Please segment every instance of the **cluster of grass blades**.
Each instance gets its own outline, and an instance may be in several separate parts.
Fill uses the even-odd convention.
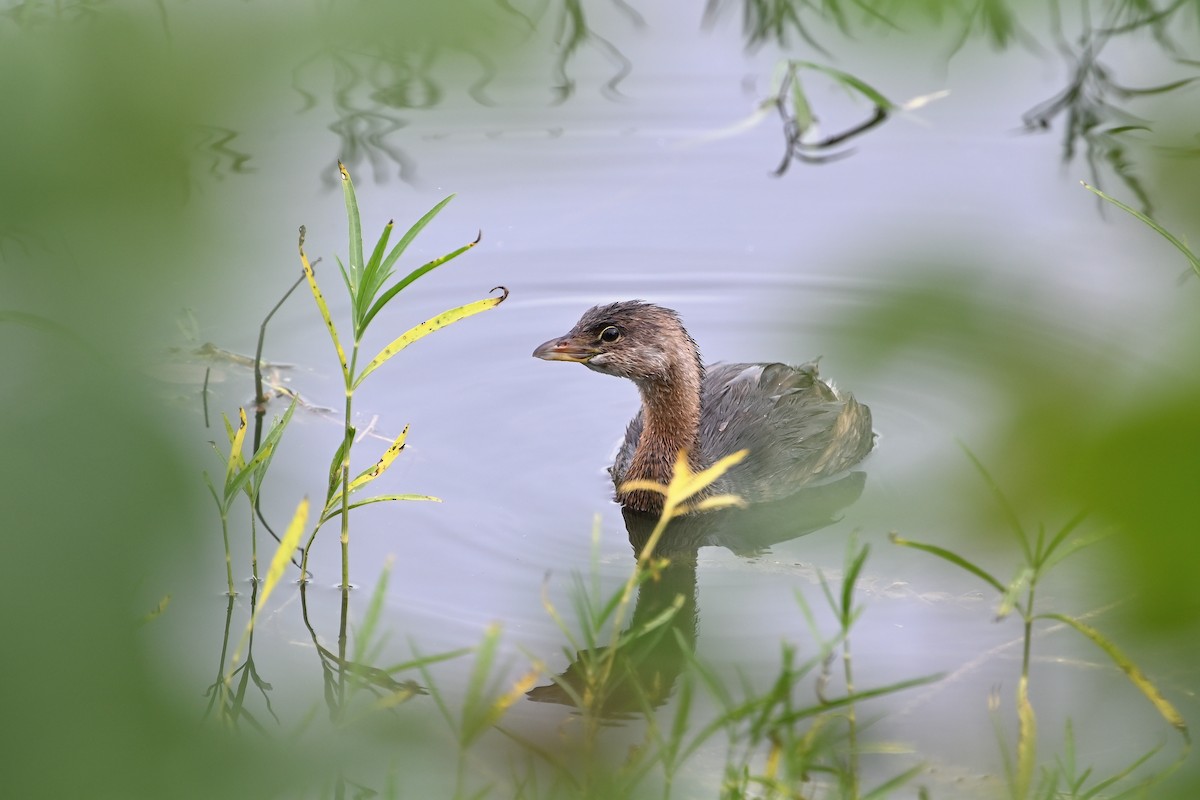
[[[566,638],[570,669],[552,679],[564,700],[578,709],[582,718],[580,747],[563,754],[502,728],[504,733],[552,767],[555,784],[574,797],[671,797],[701,756],[721,747],[713,739],[725,739],[724,764],[708,764],[722,777],[719,796],[791,798],[831,794],[851,798],[881,798],[912,779],[921,766],[908,768],[865,792],[860,789],[857,703],[936,680],[936,675],[865,690],[856,689],[850,664],[849,631],[863,609],[854,603],[854,589],[867,557],[867,548],[850,542],[841,592],[835,592],[822,576],[822,590],[833,611],[837,630],[824,636],[802,596],[797,597],[818,647],[812,656],[801,660],[794,645],[783,642],[780,669],[767,686],[757,689],[744,679],[735,687],[697,657],[684,629],[695,622],[687,617],[688,600],[682,595],[651,600],[649,614],[644,606],[662,584],[670,587],[671,555],[655,554],[672,521],[687,513],[743,506],[735,495],[704,496],[707,487],[746,455],[739,451],[700,473],[691,473],[685,453],[679,456],[669,485],[638,481],[624,485],[621,491],[652,490],[664,495],[664,511],[639,551],[631,575],[617,591],[606,596],[599,586],[598,557],[594,551],[592,580],[575,577],[573,597],[574,625],[546,597],[543,604]],[[605,754],[604,733],[615,719],[632,717],[644,724],[642,739],[617,765]],[[840,658],[843,663],[843,690],[831,690],[831,665]],[[703,693],[715,699],[716,711],[699,711],[698,697]],[[809,683],[815,683],[816,700],[799,700]],[[676,679],[671,711],[664,716],[662,707]],[[636,591],[638,610],[628,611]]]
[[[325,501],[304,547],[301,561],[302,579],[307,579],[308,554],[318,532],[326,522],[341,515],[341,587],[349,588],[349,513],[351,509],[371,503],[407,500],[437,500],[427,495],[382,495],[352,500],[350,496],[384,473],[403,448],[408,428],[404,429],[376,464],[351,478],[351,452],[355,439],[352,406],[354,392],[370,374],[412,343],[445,326],[497,306],[507,298],[509,292],[501,286],[495,288],[502,293],[448,310],[415,326],[390,342],[363,366],[359,367],[359,348],[368,327],[382,309],[415,280],[473,248],[479,238],[417,268],[386,288],[397,262],[410,243],[453,197],[449,196],[436,205],[413,225],[389,251],[388,246],[393,227],[392,221],[386,225],[369,257],[364,258],[360,215],[353,185],[347,169],[339,162],[349,228],[349,264],[339,263],[342,278],[350,299],[351,317],[351,336],[348,355],[304,248],[304,227],[300,230],[299,254],[304,273],[337,355],[345,389],[344,436],[332,459]]]
[[[1090,798],[1111,790],[1116,783],[1132,778],[1135,770],[1158,751],[1158,746],[1138,758],[1133,764],[1114,775],[1098,778],[1089,769],[1079,773],[1075,765],[1073,732],[1068,725],[1066,737],[1066,757],[1051,766],[1043,766],[1039,778],[1036,752],[1038,735],[1036,715],[1030,699],[1030,667],[1034,627],[1039,623],[1061,624],[1076,631],[1101,650],[1181,736],[1184,744],[1174,765],[1152,776],[1136,778],[1130,790],[1142,792],[1164,779],[1182,764],[1190,749],[1190,735],[1184,718],[1130,658],[1100,631],[1080,619],[1062,613],[1039,611],[1035,606],[1037,589],[1049,571],[1064,559],[1103,538],[1098,535],[1074,535],[1085,518],[1083,514],[1076,515],[1051,535],[1040,525],[1035,536],[1028,532],[1000,487],[977,458],[967,450],[967,456],[984,479],[1001,508],[1024,558],[1013,579],[1006,584],[963,555],[936,545],[914,541],[891,534],[893,543],[932,554],[980,578],[999,593],[997,622],[1015,614],[1023,623],[1022,665],[1016,693],[1017,733],[1015,752],[1009,748],[998,724],[997,731],[1009,794],[1012,800],[1062,797]],[[999,710],[999,697],[993,697],[988,705],[994,710]]]
[[[264,479],[281,437],[296,408],[296,400],[292,401],[284,415],[273,423],[266,436],[248,461],[243,454],[247,422],[244,409],[239,409],[239,424],[235,429],[228,418],[224,416],[225,428],[229,442],[229,454],[224,458],[225,470],[222,488],[219,492],[207,472],[202,475],[217,505],[221,521],[229,596],[235,595],[228,527],[229,516],[237,496],[243,493],[249,498],[250,508],[252,577],[258,581],[256,511]]]

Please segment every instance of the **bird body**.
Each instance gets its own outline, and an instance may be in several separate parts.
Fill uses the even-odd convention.
[[[631,422],[610,472],[623,507],[656,514],[662,510],[662,495],[645,490],[623,492],[622,486],[633,479],[669,483],[678,452],[686,450],[692,470],[698,470],[731,453],[747,448],[749,455],[712,485],[710,492],[737,494],[751,503],[781,499],[810,484],[838,474],[856,464],[874,447],[869,408],[819,379],[816,361],[797,366],[775,363],[719,363],[704,367],[697,347],[674,311],[639,301],[625,301],[589,309],[567,335],[546,342],[534,351],[536,358],[581,362],[593,370],[634,380],[641,396],[642,409]]]

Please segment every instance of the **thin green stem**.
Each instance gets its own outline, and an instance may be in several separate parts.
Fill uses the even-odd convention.
[[[251,500],[250,513],[251,525],[252,565],[252,578],[257,583],[259,579],[257,565],[256,523],[255,518],[255,506],[257,499],[256,494]]]
[[[228,595],[232,597],[237,594],[234,588],[229,540],[228,534],[227,515],[223,510],[221,514],[222,531],[225,553],[225,563],[227,570]]]
[[[346,373],[344,431],[347,437],[341,468],[342,486],[342,496],[341,533],[340,538],[342,562],[342,576],[341,587],[345,590],[350,589],[349,570],[349,506],[350,462],[353,439],[349,434],[351,427],[354,378],[359,347],[359,337],[355,336],[349,367]]]
[[[852,702],[847,708],[848,738],[848,765],[850,788],[850,797],[856,800],[859,796],[858,770],[859,764],[857,745],[856,715],[855,707]],[[852,674],[852,658],[848,628],[843,630],[843,641],[842,654],[844,677],[847,696],[854,696],[854,684]]]

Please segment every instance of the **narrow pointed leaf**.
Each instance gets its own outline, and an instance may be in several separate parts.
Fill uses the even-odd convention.
[[[688,512],[698,512],[732,507],[743,508],[747,508],[748,504],[743,498],[738,495],[732,494],[723,494],[721,495],[716,495],[705,498],[697,503],[688,505],[687,508]]]
[[[498,297],[490,297],[449,310],[419,324],[403,334],[381,350],[364,368],[353,383],[353,388],[357,388],[368,375],[406,347],[425,336],[450,324],[490,309],[502,303],[508,296],[508,290],[503,287],[495,287],[502,290],[503,294]]]
[[[268,450],[268,454],[262,459],[254,471],[252,478],[253,491],[252,496],[256,494],[267,472],[276,451],[276,447],[291,418],[300,398],[294,394],[292,401],[282,417],[274,421],[272,425],[260,446],[259,451]]]
[[[301,245],[300,255],[302,266],[312,294],[329,333],[337,354],[345,382],[349,384],[349,373],[347,360],[326,302],[319,288],[311,265]]]
[[[350,262],[349,273],[357,288],[361,285],[361,280],[364,266],[363,261],[361,226],[361,218],[352,181],[345,165],[339,161],[338,166],[340,172],[348,219],[349,257]]]
[[[921,543],[905,539],[893,532],[889,534],[890,541],[895,544],[927,552],[952,563],[984,580],[1002,594],[1006,593],[1006,586],[981,568],[952,552],[938,546]]]
[[[1180,732],[1186,742],[1190,743],[1190,734],[1185,720],[1179,712],[1161,693],[1158,689],[1145,675],[1119,648],[1096,629],[1072,617],[1055,613],[1038,614],[1039,618],[1052,619],[1062,622],[1077,630],[1103,650],[1155,707],[1166,721]]]
[[[436,204],[409,228],[389,253],[381,265],[386,273],[390,271],[409,245],[416,237],[440,212],[456,195],[451,194]],[[410,276],[411,280],[406,277],[404,286],[421,275]]]
[[[247,418],[243,408],[239,408],[239,424],[233,437],[231,444],[230,454],[228,459],[225,480],[225,497],[227,502],[237,490],[232,484],[243,463],[242,449],[247,426]]]
[[[1148,216],[1112,197],[1095,187],[1081,180],[1081,186],[1140,220],[1166,239],[1180,251],[1188,260],[1193,271],[1200,277],[1200,258],[1188,248],[1185,244]]]
[[[353,493],[358,488],[383,474],[404,448],[409,428],[407,424],[376,464],[356,477],[349,485],[349,491]]]
[[[360,284],[361,288],[358,293],[353,294],[356,330],[360,335],[365,327],[362,323],[366,312],[379,290],[390,275],[390,271],[383,268],[382,260],[387,243],[394,225],[394,221],[389,220],[382,233],[369,260],[365,266]]]
[[[443,502],[440,498],[428,495],[412,494],[400,494],[396,495],[381,495],[351,502],[348,507],[351,510],[370,504],[395,501],[416,501]],[[323,522],[333,519],[342,513],[340,502],[335,507],[327,507]]]
[[[460,255],[471,249],[479,243],[480,238],[477,239],[459,248],[429,262],[414,270],[387,290],[372,306],[364,318],[362,325],[364,329],[379,312],[397,294],[417,279],[438,267],[456,258]]]

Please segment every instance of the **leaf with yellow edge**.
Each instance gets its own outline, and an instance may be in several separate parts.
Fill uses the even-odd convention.
[[[238,409],[239,425],[231,439],[230,455],[227,462],[226,483],[228,483],[236,472],[244,463],[244,459],[242,455],[242,448],[247,427],[247,418],[243,407]]]
[[[490,297],[449,310],[421,323],[398,337],[385,347],[368,363],[354,380],[352,388],[357,388],[368,375],[410,344],[445,326],[495,307],[507,299],[509,291],[503,286],[495,287],[492,291],[500,290],[504,293],[498,297]]]
[[[336,351],[343,374],[344,380],[349,384],[349,370],[347,360],[326,302],[318,286],[313,269],[303,249],[303,232],[299,251],[303,269],[312,294],[330,335]]]
[[[352,510],[365,505],[382,502],[401,501],[410,501],[443,502],[440,498],[435,496],[415,494],[401,494],[399,495],[381,495],[351,502],[347,507]],[[338,516],[342,511],[340,500],[336,504],[327,505],[322,519],[322,524]]]
[[[1029,797],[1029,791],[1036,762],[1036,749],[1037,729],[1036,718],[1028,694],[1028,675],[1022,675],[1019,681],[1017,698],[1018,728],[1016,785],[1015,797],[1024,798]]]
[[[620,492],[649,491],[664,495],[664,517],[671,517],[679,514],[731,506],[744,506],[745,502],[735,495],[726,494],[703,499],[695,504],[685,505],[686,501],[708,487],[722,476],[731,467],[743,460],[749,452],[744,449],[722,458],[709,467],[696,473],[691,471],[686,450],[681,450],[677,457],[669,484],[665,485],[649,480],[634,480],[623,483],[620,487]]]
[[[1190,734],[1185,720],[1178,710],[1169,702],[1139,668],[1115,645],[1096,629],[1074,618],[1056,613],[1038,614],[1039,618],[1052,619],[1066,624],[1080,632],[1103,650],[1155,707],[1166,721],[1180,732],[1186,742],[1190,744]]]
[[[748,504],[741,496],[732,494],[723,494],[705,498],[697,503],[693,504],[687,504],[684,508],[686,513],[699,512],[731,507],[744,508],[748,507]]]
[[[409,429],[407,424],[398,436],[385,452],[377,463],[363,472],[350,482],[348,489],[350,493],[373,480],[383,474],[403,449]]]

